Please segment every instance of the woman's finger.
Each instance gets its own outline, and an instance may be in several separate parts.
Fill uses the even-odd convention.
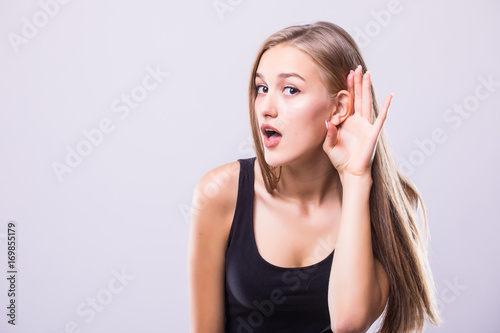
[[[354,75],[354,107],[355,113],[359,114],[357,115],[362,115],[362,69],[360,64],[356,69]]]
[[[334,124],[327,120],[325,120],[325,124],[327,129],[327,134],[323,143],[323,148],[325,152],[329,154],[333,148],[337,143],[338,139],[338,130],[336,126]]]
[[[362,116],[366,119],[371,123],[372,123],[372,106],[371,89],[370,84],[371,80],[371,76],[369,72],[367,71],[366,71],[363,77],[362,87],[363,91],[362,108]]]
[[[392,92],[391,94],[387,95],[384,100],[378,116],[374,124],[375,130],[376,128],[377,133],[381,133],[380,132],[387,116],[388,110],[389,107],[392,100],[393,94]]]
[[[354,99],[354,72],[355,71],[351,70],[347,77],[347,85],[348,91]]]

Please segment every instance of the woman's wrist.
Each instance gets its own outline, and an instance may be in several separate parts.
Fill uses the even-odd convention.
[[[372,183],[373,185],[373,180],[371,176],[371,170],[370,170],[363,174],[361,174],[341,173],[339,175],[342,185],[344,189],[354,187],[363,187],[371,189]]]

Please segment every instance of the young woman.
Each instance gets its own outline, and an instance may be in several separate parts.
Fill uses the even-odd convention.
[[[250,77],[249,108],[256,157],[236,161],[214,168],[200,179],[194,193],[189,245],[189,283],[191,331],[195,333],[307,332],[366,332],[375,320],[384,313],[380,332],[389,333],[422,331],[426,317],[435,326],[441,322],[437,309],[433,281],[426,254],[427,240],[419,231],[417,209],[421,198],[415,187],[396,169],[382,129],[393,94],[385,98],[379,111],[371,83],[371,78],[355,41],[341,28],[327,21],[313,24],[288,27],[270,36],[259,51]],[[424,209],[422,205],[424,231],[428,232]]]

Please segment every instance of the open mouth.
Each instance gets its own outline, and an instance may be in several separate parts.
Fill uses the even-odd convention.
[[[263,135],[264,139],[264,145],[269,148],[277,145],[280,141],[282,137],[282,135],[278,130],[271,126],[264,123],[261,127],[261,131]]]
[[[266,129],[264,132],[264,134],[268,139],[281,137],[282,135],[278,132],[270,129]]]
[[[261,124],[261,131],[265,137],[269,138],[268,139],[281,137],[282,135],[277,129],[267,124],[263,124],[262,126]]]

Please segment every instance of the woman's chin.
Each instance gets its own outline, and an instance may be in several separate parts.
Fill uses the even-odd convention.
[[[277,159],[273,156],[269,156],[273,154],[270,154],[264,151],[264,159],[266,163],[267,164],[272,167],[276,167]]]
[[[264,154],[265,160],[268,165],[272,167],[279,167],[285,165],[289,160],[290,159],[284,156],[280,156],[277,154],[273,152],[264,152]]]

